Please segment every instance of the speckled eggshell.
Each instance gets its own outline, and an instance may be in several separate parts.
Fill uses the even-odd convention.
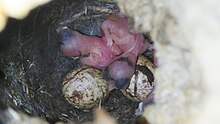
[[[135,73],[133,75],[130,80],[130,82],[129,87],[124,90],[122,90],[123,94],[128,98],[134,101],[142,101],[148,98],[149,95],[153,92],[155,85],[155,80],[151,81],[149,81],[149,75],[143,72],[143,69],[147,69],[145,68],[147,67],[154,75],[154,67],[155,67],[147,58],[143,56],[139,56],[137,62],[137,66],[139,66],[139,68],[136,67]],[[140,69],[141,67],[142,69]]]
[[[100,101],[104,100],[105,98],[108,94],[108,85],[106,81],[106,80],[103,79],[103,75],[101,71],[95,68],[86,66],[87,67],[82,67],[78,69],[74,70],[67,74],[65,78],[64,78],[62,91],[66,99],[69,103],[73,105],[77,108],[82,109],[90,109],[94,107],[99,105]]]

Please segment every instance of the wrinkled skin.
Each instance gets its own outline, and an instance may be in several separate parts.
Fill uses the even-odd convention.
[[[137,59],[138,55],[142,54],[150,45],[149,43],[144,41],[144,39],[143,35],[134,31],[130,31],[128,28],[128,18],[120,14],[116,14],[118,15],[112,15],[108,16],[104,22],[103,22],[101,27],[104,34],[103,34],[106,39],[107,43],[108,46],[113,47],[117,46],[117,50],[118,48],[121,50],[122,54],[116,57],[113,62],[108,68],[109,72],[109,74],[113,79],[117,81],[118,85],[117,84],[115,85],[119,87],[117,88],[123,89],[127,87],[128,85],[128,81],[134,72]]]
[[[138,55],[142,54],[145,51],[150,47],[150,44],[144,40],[143,34],[138,33],[134,31],[130,31],[128,28],[128,18],[120,14],[117,14],[108,16],[101,26],[102,32],[101,37],[89,36],[83,35],[76,31],[67,28],[63,28],[59,33],[61,40],[61,44],[60,48],[64,55],[70,57],[80,57],[81,64],[88,65],[98,68],[103,68],[101,69],[107,68],[110,77],[116,81],[116,86],[120,89],[125,89],[128,85],[128,81],[134,72],[137,59]]]
[[[112,45],[113,43],[113,42],[117,44],[124,41],[122,41],[122,39],[126,39],[126,38],[128,39],[133,37],[130,37],[130,33],[128,29],[128,18],[125,16],[118,14],[115,15],[111,15],[106,17],[106,20],[102,23],[101,27],[102,31],[104,34],[103,34],[105,37],[108,43],[108,45]],[[121,41],[120,40],[121,38]]]
[[[101,68],[107,66],[112,60],[115,57],[107,46],[103,39],[98,37],[93,36],[89,36],[83,35],[78,32],[67,28],[63,28],[59,33],[59,35],[61,39],[61,43],[60,48],[62,52],[65,56],[72,57],[80,57],[81,64],[93,66],[99,68]]]
[[[142,41],[144,40],[143,37],[139,37],[139,35],[138,34],[135,43],[130,49],[121,55],[115,58],[114,62],[110,64],[108,68],[109,72],[109,74],[113,79],[117,81],[118,85],[117,84],[115,85],[119,87],[117,88],[123,89],[127,88],[128,84],[129,81],[131,76],[132,76],[134,72],[137,59],[138,55],[142,54],[143,53],[145,49],[144,48],[143,49],[144,45]],[[121,79],[124,82],[120,82]],[[124,80],[127,80],[125,83]],[[125,84],[120,84],[123,83]],[[139,39],[140,38],[142,39]]]
[[[102,37],[88,36],[79,33],[79,32],[66,28],[62,29],[59,33],[61,39],[61,43],[60,48],[64,55],[70,57],[79,57],[82,65],[89,65],[98,68],[105,69],[109,75],[113,80],[109,80],[108,82],[110,85],[110,89],[114,89],[115,86],[120,89],[125,89],[128,87],[130,78],[134,73],[135,68],[137,59],[140,54],[144,53],[147,49],[152,51],[154,49],[152,45],[144,39],[143,34],[138,33],[134,31],[129,30],[128,25],[128,18],[120,14],[113,15],[107,16],[105,21],[101,24]],[[147,104],[152,103],[153,99],[153,95],[150,95],[150,97],[146,99],[139,104],[139,108],[136,111],[135,115],[140,115],[143,111],[143,107]],[[155,62],[157,66],[157,63],[155,58]]]
[[[112,47],[117,46],[122,52],[126,52],[131,49],[136,43],[141,43],[142,46],[143,44],[143,48],[140,50],[138,51],[144,52],[150,44],[147,41],[144,45],[144,41],[143,34],[141,34],[131,30],[129,30],[128,25],[128,18],[125,16],[119,13],[120,14],[116,14],[108,16],[107,16],[105,21],[103,22],[101,26],[103,34],[106,40],[108,45]]]

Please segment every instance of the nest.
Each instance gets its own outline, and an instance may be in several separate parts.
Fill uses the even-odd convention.
[[[77,120],[81,123],[93,119],[92,112],[91,110],[85,112],[75,108],[69,104],[67,102],[64,98],[61,91],[62,86],[61,86],[63,78],[70,70],[79,67],[79,62],[76,60],[64,57],[59,49],[59,40],[57,36],[56,30],[65,26],[70,27],[88,35],[99,35],[100,31],[99,27],[106,15],[120,11],[116,3],[111,1],[85,0],[55,0],[49,4],[32,11],[30,15],[25,19],[21,21],[10,19],[8,25],[0,37],[0,81],[4,83],[0,83],[1,90],[0,91],[0,100],[1,110],[7,107],[11,107],[16,110],[20,110],[32,116],[38,116],[52,123],[59,121],[67,122],[71,120]],[[102,105],[113,117],[117,119],[120,124],[133,123],[136,117],[135,113],[138,103],[131,101],[124,97],[120,91],[115,90],[110,93],[108,98]]]

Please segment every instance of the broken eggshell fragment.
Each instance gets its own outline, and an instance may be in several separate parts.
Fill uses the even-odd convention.
[[[65,78],[64,78],[62,91],[66,99],[69,103],[73,105],[77,108],[82,109],[84,110],[94,108],[92,107],[98,106],[100,102],[104,100],[108,94],[109,90],[107,89],[109,88],[108,84],[104,78],[103,80],[103,76],[101,71],[95,68],[86,66],[74,70],[68,73]]]
[[[154,66],[147,58],[143,56],[139,56],[137,62],[136,68],[135,71],[130,80],[129,86],[124,90],[122,90],[123,94],[128,98],[134,101],[138,101],[138,102],[146,100],[153,92],[155,87],[155,82],[153,72],[154,74]]]

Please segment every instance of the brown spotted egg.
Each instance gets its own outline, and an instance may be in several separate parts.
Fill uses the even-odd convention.
[[[106,80],[103,79],[103,75],[101,71],[95,68],[86,66],[87,67],[82,67],[72,71],[67,74],[65,78],[64,78],[62,91],[67,101],[71,104],[77,108],[84,109],[90,109],[94,107],[99,105],[100,101],[104,100],[105,98],[108,94],[108,85],[106,81]]]
[[[154,70],[155,66],[144,56],[139,56],[137,62],[135,71],[130,80],[130,84],[129,85],[126,89],[122,91],[125,96],[130,99],[134,101],[141,101],[146,100],[149,96],[149,95],[153,93],[155,86],[154,74]]]

